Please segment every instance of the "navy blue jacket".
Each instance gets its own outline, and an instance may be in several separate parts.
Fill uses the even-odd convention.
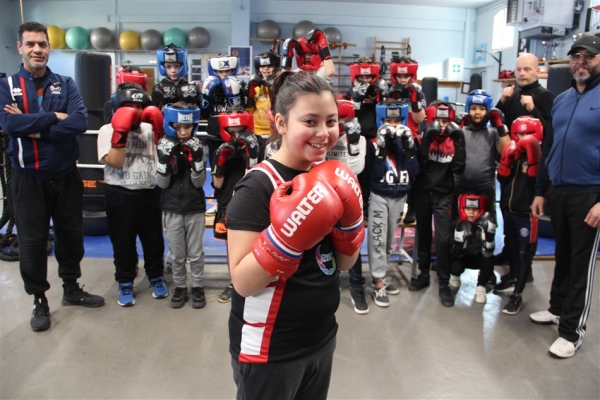
[[[13,168],[36,177],[47,180],[61,179],[76,167],[76,161],[79,157],[79,148],[77,136],[87,131],[87,111],[78,88],[72,78],[55,74],[48,68],[43,79],[43,102],[39,105],[33,74],[29,72],[21,65],[18,73],[0,80],[0,125],[10,138],[7,153],[11,159]],[[23,114],[11,114],[4,111],[4,105],[16,103]],[[59,122],[55,112],[67,113],[68,117]],[[37,138],[29,138],[30,134],[39,134]]]
[[[549,185],[549,180],[553,186],[563,193],[569,194],[600,193],[600,75],[597,75],[592,81],[588,82],[585,89],[582,93],[578,93],[573,80],[572,87],[559,95],[555,100],[552,109],[552,128],[545,132],[542,151],[542,157],[536,185],[536,195],[542,196]]]
[[[367,160],[372,160],[371,169],[371,192],[386,198],[400,198],[406,195],[410,188],[412,179],[419,173],[419,164],[416,156],[411,159],[406,158],[399,138],[388,144],[386,157],[381,158],[377,156],[379,150],[375,139],[371,139],[371,141],[367,146],[368,155]]]

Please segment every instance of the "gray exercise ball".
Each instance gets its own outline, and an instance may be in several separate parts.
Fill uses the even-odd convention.
[[[334,27],[327,27],[323,29],[323,33],[324,32],[328,42],[330,45],[330,49],[335,49],[339,47],[340,46],[332,46],[331,43],[335,42],[339,43],[338,44],[343,42],[342,34],[340,30]]]
[[[313,22],[306,20],[302,20],[295,25],[293,29],[293,37],[297,39],[298,38],[306,36],[307,33],[316,28],[315,24]]]
[[[281,34],[281,28],[278,23],[272,20],[266,19],[258,24],[257,31],[257,38],[267,39],[280,38]]]
[[[154,29],[148,29],[142,33],[140,37],[140,41],[141,47],[145,50],[157,50],[163,48],[163,39],[162,34],[158,31]]]
[[[211,36],[208,30],[202,27],[194,27],[189,31],[188,38],[188,43],[190,48],[206,48],[210,46]]]
[[[90,36],[90,41],[92,46],[97,49],[101,50],[105,50],[114,48],[115,36],[113,32],[107,28],[103,27],[99,27],[92,30]]]

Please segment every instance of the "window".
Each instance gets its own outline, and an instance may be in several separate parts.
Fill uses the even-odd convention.
[[[514,40],[514,26],[506,26],[506,12],[507,12],[506,8],[501,9],[494,15],[493,22],[493,30],[492,47],[492,51],[498,51],[512,48]]]

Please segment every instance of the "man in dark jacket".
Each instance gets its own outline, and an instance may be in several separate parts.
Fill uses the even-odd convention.
[[[581,344],[585,333],[587,320],[592,302],[591,298],[600,231],[600,169],[598,165],[598,148],[600,144],[600,38],[596,36],[584,36],[573,43],[569,53],[569,64],[573,74],[572,87],[559,95],[554,102],[552,110],[552,128],[544,138],[541,161],[536,184],[535,196],[532,206],[532,214],[536,217],[544,215],[545,194],[549,201],[549,211],[556,238],[555,258],[556,262],[550,296],[550,309],[530,314],[531,321],[540,324],[558,324],[559,337],[549,348],[550,355],[560,358],[572,357]]]
[[[50,220],[54,221],[55,253],[58,264],[58,272],[64,283],[63,305],[76,305],[88,307],[98,307],[104,305],[104,298],[84,292],[77,282],[81,275],[80,263],[84,253],[83,243],[82,208],[83,185],[76,164],[79,154],[77,136],[85,132],[87,128],[87,112],[77,87],[72,78],[54,74],[47,66],[50,49],[46,27],[36,22],[26,22],[19,27],[18,49],[23,61],[18,73],[0,81],[0,124],[11,139],[6,153],[11,157],[12,173],[12,193],[20,253],[20,269],[26,292],[35,296],[33,313],[30,323],[33,331],[44,331],[50,327],[49,307],[45,293],[50,287],[47,277],[47,244]]]

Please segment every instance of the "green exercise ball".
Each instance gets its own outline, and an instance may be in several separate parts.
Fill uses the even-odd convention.
[[[90,41],[89,35],[86,29],[79,26],[75,26],[68,29],[65,35],[65,40],[67,45],[72,49],[77,50],[81,50],[85,49],[89,47]]]
[[[164,46],[169,46],[167,45],[173,44],[184,49],[187,45],[187,36],[184,31],[179,28],[170,28],[164,33],[163,38],[163,42]]]

